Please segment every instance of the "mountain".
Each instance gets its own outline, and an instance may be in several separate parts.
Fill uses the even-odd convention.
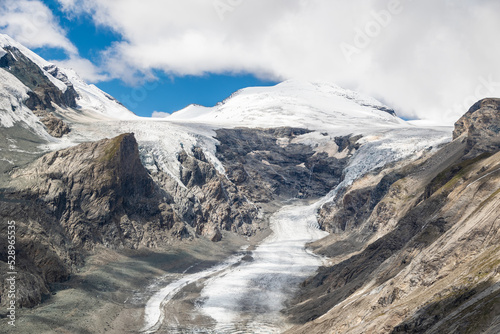
[[[14,166],[28,162],[36,155],[46,151],[42,144],[63,147],[67,146],[61,138],[70,132],[72,122],[77,121],[108,119],[129,119],[137,117],[117,101],[93,85],[88,85],[82,81],[74,71],[59,68],[53,64],[46,61],[8,36],[0,34],[0,98],[0,107],[2,111],[0,117],[0,124],[3,128],[0,145],[3,155],[0,164],[0,171],[3,172],[10,169]]]
[[[251,332],[264,326],[269,332],[310,333],[361,333],[370,332],[455,333],[498,332],[498,236],[499,104],[498,98],[479,101],[453,127],[420,128],[399,119],[394,110],[373,99],[328,83],[287,81],[272,87],[257,87],[242,89],[212,108],[192,105],[165,118],[138,118],[112,97],[81,80],[75,72],[49,63],[6,35],[0,35],[0,215],[3,222],[16,221],[17,304],[23,321],[16,324],[18,333],[63,331],[100,333],[145,332]],[[7,306],[7,244],[0,244],[1,304]],[[7,235],[7,224],[0,224],[0,235]]]
[[[196,122],[207,124],[220,124],[226,127],[275,127],[284,126],[303,127],[311,129],[330,129],[335,128],[339,130],[348,126],[353,126],[358,129],[366,128],[372,130],[377,127],[393,127],[404,123],[390,108],[371,98],[326,82],[306,82],[290,80],[272,87],[253,87],[240,90],[233,94],[226,100],[211,108],[195,105],[191,105],[169,116],[169,120]]]

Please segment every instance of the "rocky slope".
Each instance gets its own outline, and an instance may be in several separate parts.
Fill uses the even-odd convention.
[[[497,99],[487,99],[478,102],[456,123],[453,142],[432,155],[428,155],[410,164],[397,165],[377,175],[368,175],[358,180],[334,202],[324,205],[320,213],[323,226],[335,234],[314,244],[316,251],[331,257],[330,265],[322,268],[316,276],[306,281],[289,314],[294,321],[305,324],[294,327],[289,333],[495,333],[500,330],[499,290],[500,286],[499,240],[500,214],[498,210],[500,185],[499,105]]]
[[[140,162],[136,141],[130,133],[112,139],[85,144],[73,148],[45,155],[26,168],[13,174],[11,186],[2,190],[0,202],[2,220],[15,220],[17,224],[17,268],[19,273],[18,300],[19,306],[33,306],[40,302],[43,294],[48,294],[49,284],[67,279],[74,266],[81,265],[85,257],[99,244],[114,248],[123,247],[135,248],[144,245],[160,243],[167,238],[166,227],[173,227],[176,222],[172,210],[168,204],[160,200],[163,196]],[[7,227],[2,224],[2,234]],[[4,267],[7,258],[2,258]],[[7,252],[3,248],[2,257]]]

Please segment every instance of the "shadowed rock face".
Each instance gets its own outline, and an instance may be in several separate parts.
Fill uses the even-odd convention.
[[[138,217],[149,220],[156,217],[159,223],[163,223],[165,217],[161,215],[157,198],[160,194],[158,190],[140,161],[137,144],[132,134],[124,134],[115,138],[80,145],[76,147],[47,154],[25,169],[14,174],[14,184],[29,186],[28,196],[36,198],[52,209],[55,216],[70,233],[75,245],[90,249],[97,243],[109,244],[116,247],[125,242],[124,237],[127,233],[116,222],[129,218]],[[136,236],[132,242],[136,247],[140,240]]]
[[[484,152],[494,151],[500,144],[500,99],[494,98],[488,98],[477,102],[471,107],[467,113],[456,122],[453,134],[453,140],[462,135],[466,135],[468,142],[468,146],[469,152],[467,157],[473,157]]]
[[[343,170],[348,162],[348,158],[335,158],[324,152],[318,153],[310,146],[301,144],[294,144],[293,140],[299,136],[308,133],[310,130],[290,128],[265,129],[217,129],[217,139],[221,142],[217,149],[217,156],[224,165],[229,179],[251,200],[257,202],[268,202],[275,199],[308,198],[318,198],[325,195],[340,182]],[[336,139],[339,151],[356,149],[356,144],[343,136]],[[286,145],[279,145],[285,141]]]
[[[40,68],[15,47],[8,46],[4,48],[8,53],[0,59],[0,67],[11,73],[35,93],[25,102],[29,109],[46,109],[53,110],[52,102],[60,106],[64,106],[77,108],[76,99],[78,95],[70,83],[64,93],[60,90],[47,78]]]

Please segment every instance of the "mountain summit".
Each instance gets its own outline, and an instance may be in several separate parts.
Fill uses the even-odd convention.
[[[398,118],[393,110],[374,99],[329,83],[309,82],[294,80],[290,80],[271,87],[255,87],[247,88],[237,91],[228,98],[214,107],[210,108],[197,105],[190,105],[184,109],[167,116],[168,120],[185,121],[214,124],[222,124],[226,126],[262,127],[299,126],[315,129],[327,128],[333,126],[341,128],[347,126],[353,126],[357,128],[366,128],[394,126],[405,123]]]

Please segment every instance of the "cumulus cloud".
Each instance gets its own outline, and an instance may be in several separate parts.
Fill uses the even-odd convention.
[[[311,80],[326,80],[371,94],[398,109],[400,115],[408,117],[433,118],[449,121],[456,119],[463,113],[472,100],[491,95],[500,95],[500,63],[495,59],[500,52],[500,44],[495,36],[500,29],[500,5],[497,0],[461,1],[362,0],[354,2],[323,0],[213,0],[187,0],[180,2],[153,0],[136,1],[76,0],[58,0],[65,10],[75,15],[84,13],[91,14],[96,24],[112,28],[123,36],[123,42],[117,43],[103,53],[107,69],[112,75],[135,81],[138,73],[150,74],[154,68],[175,75],[200,75],[206,73],[245,72],[272,79],[297,78]]]
[[[39,1],[23,0],[3,0],[0,5],[0,29],[5,33],[16,39],[17,41],[30,48],[38,48],[45,47],[60,48],[64,50],[69,54],[73,54],[77,53],[77,49],[66,36],[66,32],[61,28],[49,8]]]

